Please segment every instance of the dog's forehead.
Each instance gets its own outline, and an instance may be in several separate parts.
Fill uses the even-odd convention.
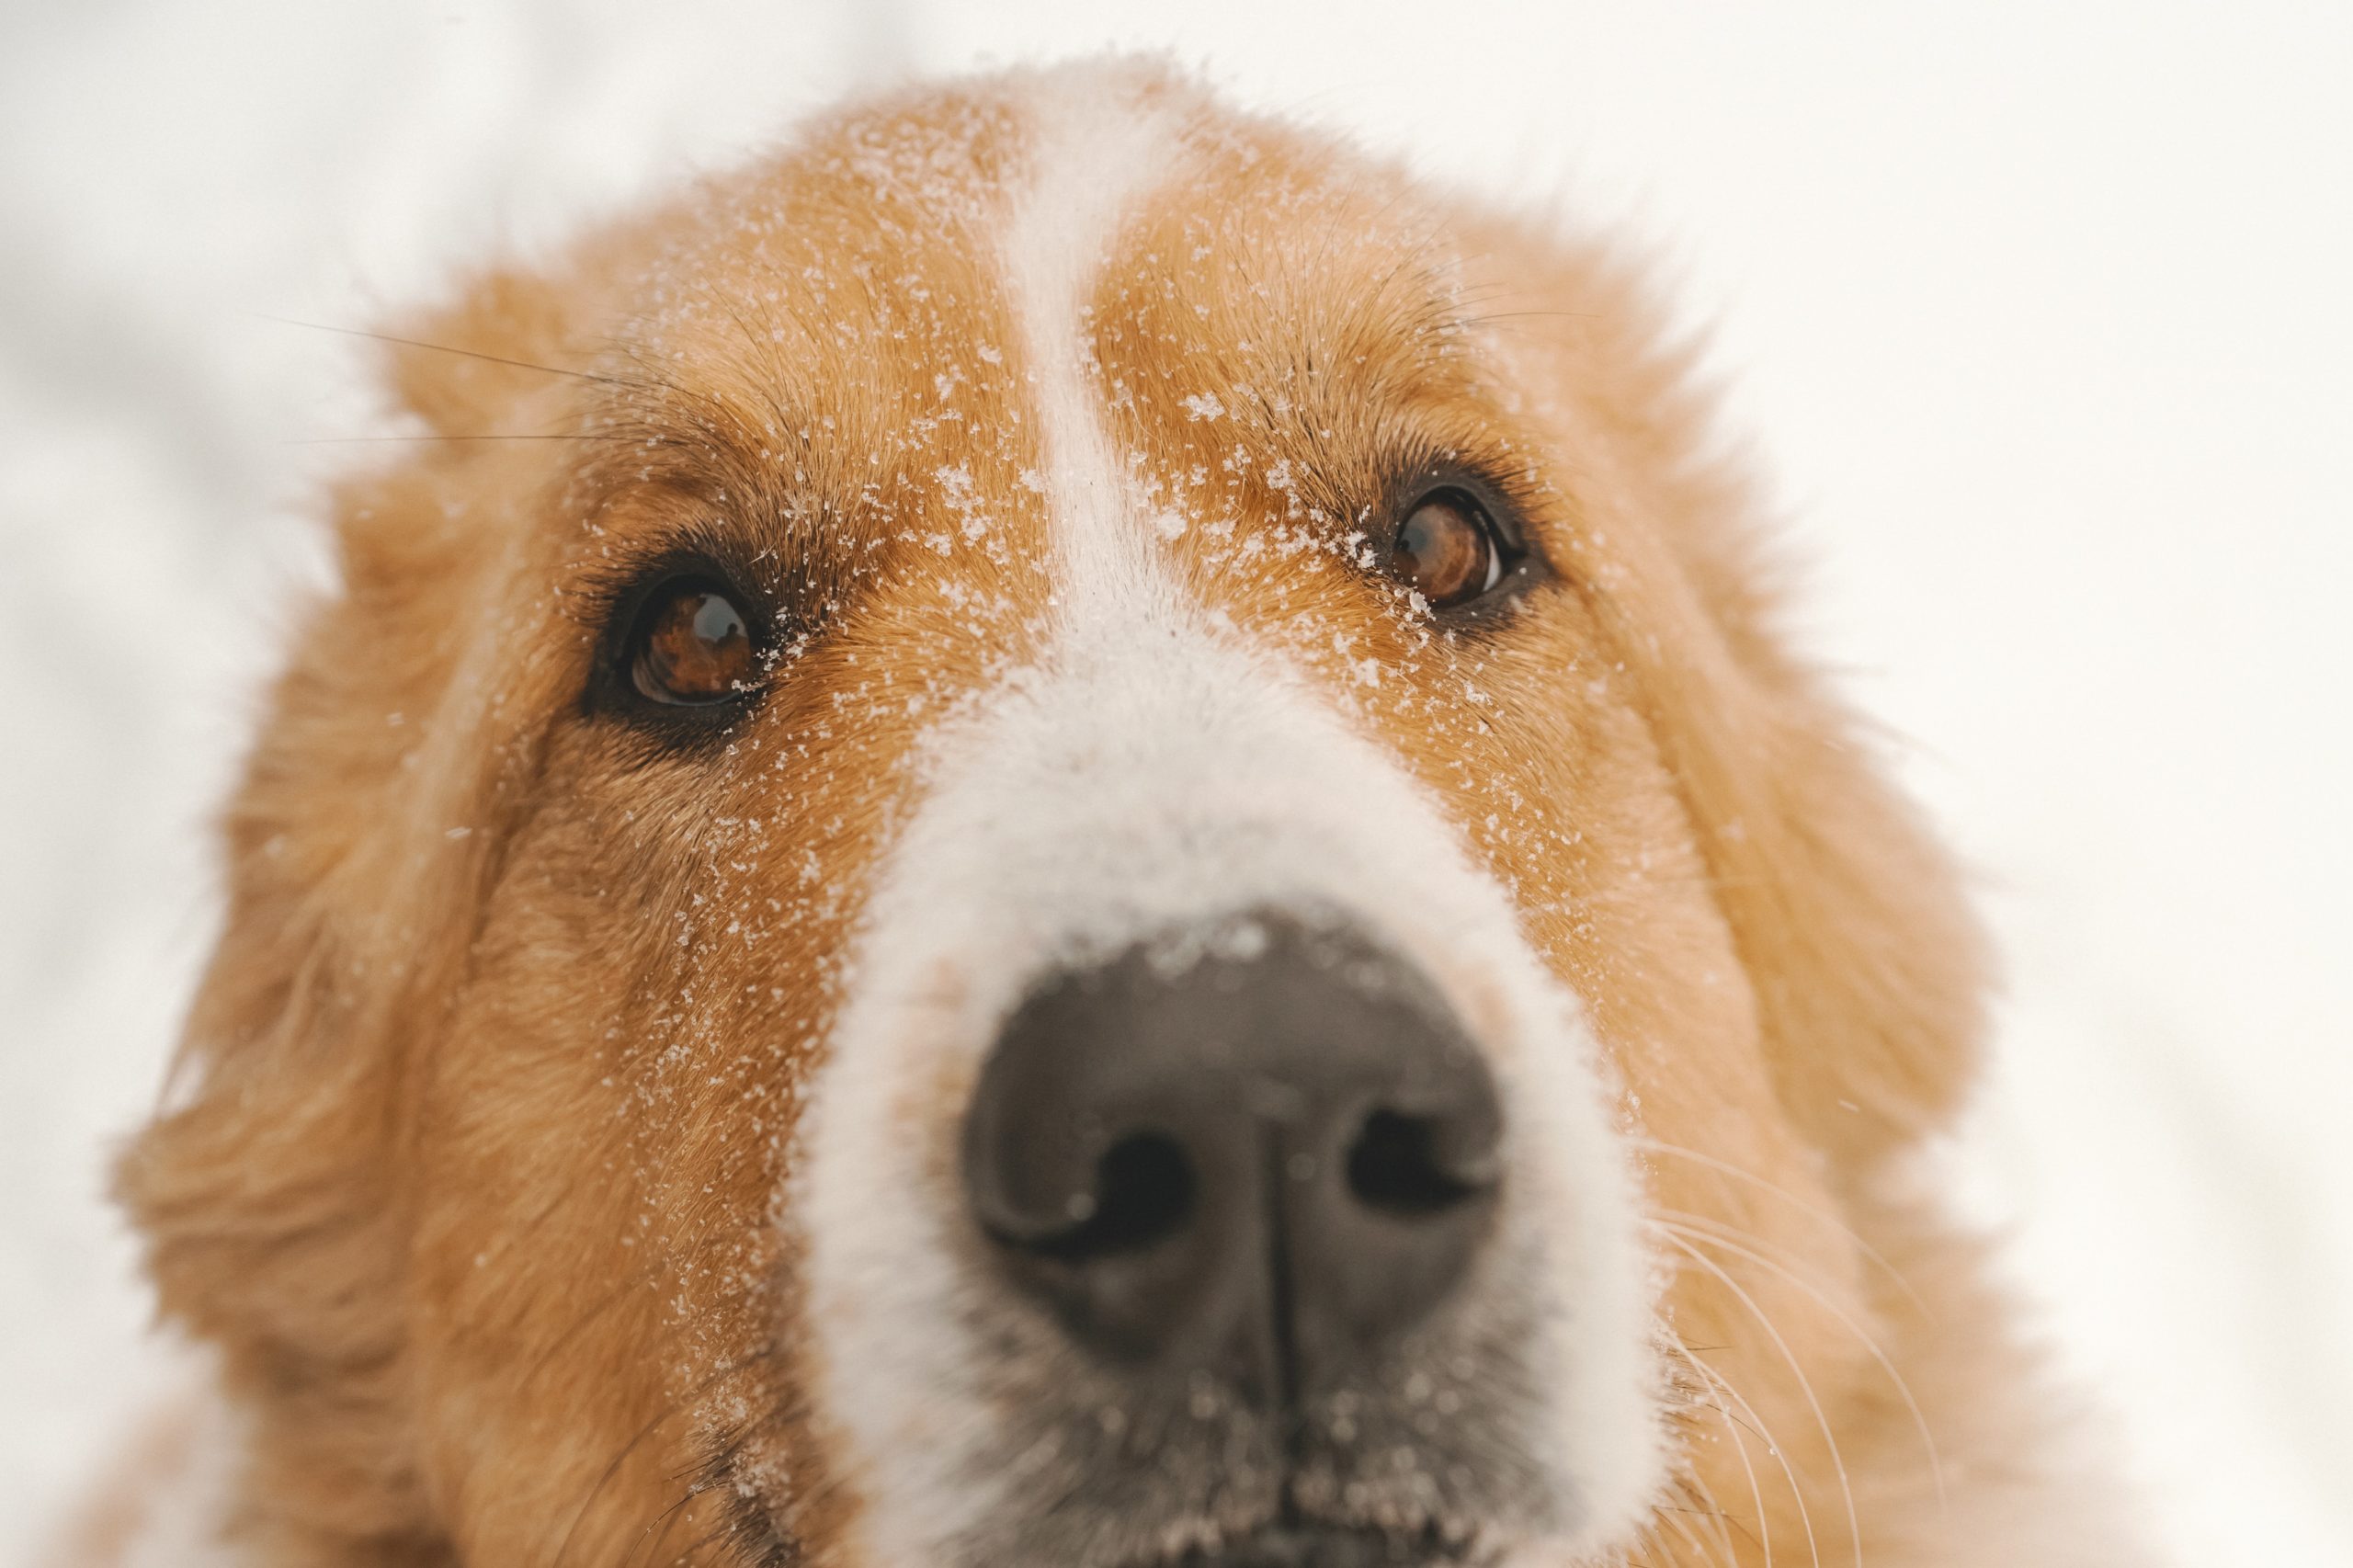
[[[713,186],[640,288],[623,340],[662,393],[865,449],[878,464],[908,438],[946,435],[973,453],[1035,443],[1042,343],[1076,350],[1108,411],[1155,400],[1193,423],[1215,418],[1233,394],[1283,415],[1313,382],[1329,396],[1379,394],[1459,379],[1464,332],[1459,266],[1427,202],[1402,174],[1290,129],[1237,115],[1182,84],[1142,70],[1043,74],[862,111],[749,176]],[[1000,476],[1017,482],[1036,454]]]

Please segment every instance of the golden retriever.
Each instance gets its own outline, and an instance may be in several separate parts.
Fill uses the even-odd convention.
[[[1113,61],[938,86],[837,113],[768,159],[598,233],[544,273],[502,272],[398,334],[396,391],[431,436],[335,495],[342,586],[308,608],[228,821],[229,919],[188,1027],[181,1087],[119,1167],[167,1318],[218,1353],[203,1420],[107,1495],[112,1559],[294,1568],[733,1564],[743,1568],[1358,1568],[1361,1565],[2036,1564],[2110,1559],[1972,1244],[1941,1221],[1907,1156],[1952,1115],[1977,1058],[1985,955],[1950,871],[1833,697],[1777,637],[1755,513],[1638,276],[1606,254],[1444,195],[1314,134],[1234,112],[1156,66]]]

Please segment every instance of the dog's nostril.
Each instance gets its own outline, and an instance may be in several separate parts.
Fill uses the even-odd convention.
[[[1102,1155],[1097,1165],[1094,1188],[1067,1227],[1017,1244],[1035,1256],[1058,1262],[1080,1264],[1120,1254],[1142,1251],[1183,1229],[1196,1202],[1196,1182],[1189,1160],[1176,1141],[1157,1132],[1142,1132],[1121,1139]]]
[[[1253,915],[1254,942],[1183,948],[1179,965],[1157,939],[1044,978],[1008,1015],[974,1085],[962,1125],[961,1173],[970,1210],[994,1267],[1084,1346],[1111,1363],[1193,1368],[1229,1382],[1245,1400],[1271,1405],[1345,1381],[1455,1290],[1490,1233],[1503,1183],[1501,1105],[1480,1052],[1446,999],[1416,967],[1347,926]]]
[[[1446,1130],[1439,1118],[1406,1115],[1382,1108],[1368,1116],[1347,1154],[1347,1180],[1350,1192],[1364,1206],[1402,1218],[1433,1215],[1455,1207],[1493,1186],[1492,1159],[1479,1153],[1461,1160],[1447,1148]]]

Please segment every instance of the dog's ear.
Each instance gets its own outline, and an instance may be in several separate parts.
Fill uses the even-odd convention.
[[[1825,680],[1787,654],[1755,496],[1711,437],[1718,415],[1694,381],[1691,348],[1660,351],[1662,314],[1633,271],[1614,259],[1521,233],[1483,235],[1514,293],[1550,307],[1514,324],[1545,345],[1557,374],[1565,463],[1581,475],[1580,505],[1610,554],[1585,576],[1620,657],[1636,677],[1665,760],[1677,780],[1756,998],[1765,1049],[1784,1106],[1810,1140],[1849,1168],[1859,1168],[1947,1121],[1977,1069],[1988,967],[1986,947],[1947,858]]]
[[[342,585],[297,617],[289,660],[225,821],[226,924],[193,1007],[165,1105],[120,1160],[117,1191],[144,1235],[164,1314],[220,1348],[230,1388],[251,1414],[253,1494],[269,1501],[247,1528],[292,1544],[373,1540],[402,1562],[426,1528],[404,1423],[404,1258],[399,1162],[411,1062],[431,1044],[462,978],[481,903],[537,765],[527,665],[550,642],[532,633],[548,598],[519,585],[524,517],[544,503],[544,443],[424,442],[393,471],[347,484],[335,497]],[[396,377],[404,396],[435,426],[460,424],[546,398],[550,379],[460,355],[401,349]],[[522,344],[548,305],[512,285],[493,285],[453,317],[402,334],[459,344]]]
[[[1734,629],[1729,661],[1698,656],[1664,678],[1677,713],[1662,723],[1724,913],[1756,991],[1765,1048],[1785,1105],[1813,1143],[1855,1170],[1949,1122],[1978,1069],[1989,962],[1984,938],[1961,894],[1959,877],[1854,718],[1753,625]]]
[[[1783,643],[1750,497],[1735,476],[1686,462],[1656,501],[1673,524],[1661,538],[1665,554],[1636,568],[1653,580],[1643,602],[1668,607],[1669,625],[1623,626],[1620,647],[1643,672],[1660,744],[1679,782],[1716,893],[1754,987],[1765,1050],[1785,1107],[1812,1142],[1849,1168],[1860,1168],[1949,1122],[1978,1069],[1989,964],[1987,946],[1946,854],[1893,782],[1874,736]]]

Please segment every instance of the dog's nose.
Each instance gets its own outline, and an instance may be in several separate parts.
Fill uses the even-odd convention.
[[[984,1066],[963,1131],[963,1172],[973,1212],[1009,1276],[1051,1308],[1077,1341],[1113,1359],[1215,1371],[1258,1402],[1291,1402],[1364,1365],[1384,1342],[1427,1314],[1467,1274],[1499,1194],[1500,1108],[1493,1082],[1472,1040],[1426,974],[1355,932],[1254,915],[1194,937],[1164,938],[1053,977],[1011,1016]]]

